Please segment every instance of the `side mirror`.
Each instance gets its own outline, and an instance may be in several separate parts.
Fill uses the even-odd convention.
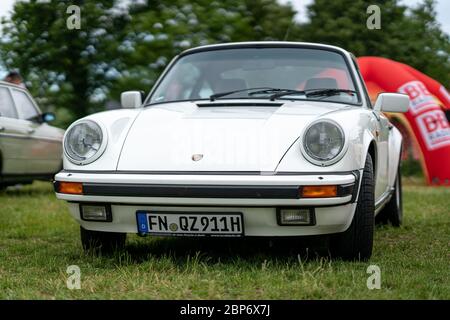
[[[142,92],[138,91],[128,91],[121,93],[121,104],[123,108],[137,108],[141,106],[143,101],[142,96]]]
[[[408,95],[401,94],[395,93],[382,93],[378,95],[374,108],[376,111],[389,112],[394,112],[403,113],[408,111],[410,100]]]
[[[48,123],[54,121],[56,118],[55,114],[50,112],[46,112],[41,115],[41,119],[43,123]]]

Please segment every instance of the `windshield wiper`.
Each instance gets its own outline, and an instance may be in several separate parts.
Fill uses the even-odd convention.
[[[261,90],[249,93],[249,96],[251,96],[259,94],[269,94],[284,93],[288,92],[297,91],[292,89],[276,88],[267,88],[269,89]]]
[[[219,93],[214,94],[209,97],[210,101],[214,101],[219,98],[222,97],[233,94],[243,92],[255,90],[263,90],[261,91],[270,90],[274,90],[273,88],[267,87],[257,87],[253,88],[249,88],[232,91],[225,92]]]
[[[315,96],[331,96],[336,95],[342,93],[346,93],[350,95],[355,95],[357,92],[353,90],[347,89],[312,89],[311,88],[312,92],[308,92],[308,89],[306,94],[308,97]]]
[[[309,89],[307,90],[287,90],[280,92],[274,94],[270,96],[270,100],[273,101],[278,98],[289,95],[300,94],[308,96],[306,97],[319,96],[331,96],[336,95],[341,93],[356,94],[356,91],[345,89]]]
[[[280,92],[273,94],[269,97],[271,101],[273,101],[278,98],[283,96],[290,95],[295,95],[293,94],[302,95],[306,95],[306,91],[302,90],[286,89],[282,89]]]
[[[335,95],[342,92],[352,94],[356,94],[356,91],[344,89],[316,89],[302,90],[288,89],[265,87],[256,87],[252,88],[249,88],[231,91],[212,94],[209,98],[211,102],[217,99],[225,96],[243,92],[257,90],[249,93],[249,96],[260,94],[273,94],[268,98],[272,101],[283,96],[296,94],[300,95],[313,96],[323,96],[321,95],[330,96]]]

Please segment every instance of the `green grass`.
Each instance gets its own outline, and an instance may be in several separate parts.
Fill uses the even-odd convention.
[[[263,241],[230,242],[226,241],[205,242],[200,240],[164,238],[160,239],[140,238],[134,235],[129,236],[126,251],[110,256],[97,257],[83,254],[79,240],[79,227],[69,214],[65,203],[55,199],[50,184],[38,183],[16,190],[8,190],[0,195],[0,299],[7,299],[371,299],[450,299],[450,188],[434,188],[422,186],[418,181],[405,182],[409,185],[404,186],[404,204],[405,224],[399,230],[389,226],[377,227],[373,258],[368,262],[353,262],[331,261],[323,257],[317,257],[308,249],[285,249],[282,242],[270,247]],[[368,290],[366,286],[367,276],[366,269],[371,263],[381,267],[381,290]],[[81,290],[69,290],[66,286],[67,275],[66,268],[70,265],[78,265],[81,269]]]

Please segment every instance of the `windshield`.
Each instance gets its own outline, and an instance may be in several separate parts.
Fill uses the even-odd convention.
[[[301,100],[317,100],[351,104],[359,104],[360,100],[358,93],[350,93],[345,91],[355,91],[355,84],[343,55],[336,52],[316,49],[296,48],[237,48],[215,50],[193,53],[182,57],[172,66],[150,98],[149,103],[154,103],[209,99],[213,95],[219,95],[223,93],[230,93],[220,97],[220,99],[267,99],[272,96],[273,91],[256,90],[263,88],[268,88],[288,90],[299,90],[298,94],[281,95],[278,99]],[[329,91],[325,94],[316,94],[309,96],[301,93],[301,91],[309,91],[315,89],[341,89]]]

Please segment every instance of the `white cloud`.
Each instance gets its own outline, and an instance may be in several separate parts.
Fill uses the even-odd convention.
[[[0,17],[7,16],[11,10],[13,6],[14,2],[16,2],[16,0],[1,0],[2,4],[0,6]]]

